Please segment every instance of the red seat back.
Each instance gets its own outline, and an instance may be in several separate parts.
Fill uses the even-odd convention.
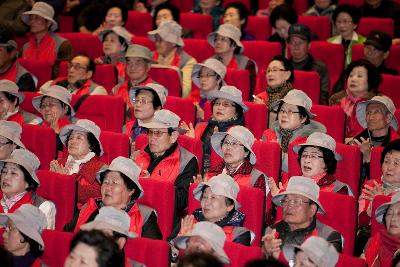
[[[360,258],[353,257],[345,254],[340,253],[339,255],[339,259],[336,265],[334,266],[339,267],[346,267],[350,266],[355,267],[367,267],[367,265],[366,261]]]
[[[56,207],[56,214],[55,229],[61,231],[65,225],[67,223],[71,220],[74,214],[75,200],[75,175],[65,175],[43,170],[39,170],[37,174],[41,184],[37,191],[39,195],[46,199],[50,200],[54,202]]]
[[[103,54],[102,49],[102,44],[98,37],[94,35],[86,33],[78,33],[72,32],[74,33],[59,33],[60,35],[61,36],[67,39],[71,42],[73,48],[74,54],[85,54],[89,56],[89,57],[93,59],[99,57]]]
[[[63,232],[50,230],[46,230],[41,234],[45,244],[45,248],[44,253],[41,258],[46,265],[51,266],[63,266],[65,260],[69,253],[70,249],[70,244],[73,238],[73,233],[67,232]]]
[[[134,36],[131,43],[141,45],[147,47],[149,50],[154,51],[155,49],[155,44],[152,40],[147,37],[141,36]]]
[[[209,44],[207,40],[199,39],[185,39],[184,43],[185,41],[184,51],[195,58],[198,62],[202,62],[214,55],[214,48]]]
[[[279,179],[281,166],[281,148],[279,144],[275,142],[271,142],[255,141],[255,142],[252,148],[256,155],[257,161],[255,167],[256,168],[264,173],[269,177],[273,177],[275,180]]]
[[[129,157],[129,138],[126,134],[118,133],[107,131],[101,131],[100,140],[103,147],[104,153],[101,157],[101,159],[104,163],[109,164],[110,164],[112,160],[119,156],[128,157]]]
[[[371,215],[372,213],[371,220],[371,236],[373,236],[385,228],[384,224],[382,224],[378,223],[375,216],[376,212],[376,209],[380,206],[385,203],[390,202],[391,198],[390,196],[380,195],[376,195],[373,200],[372,203],[372,210]]]
[[[374,146],[371,153],[370,170],[370,179],[373,179],[380,180],[382,176],[382,170],[380,162],[381,158],[381,155],[384,149],[384,147],[378,146]]]
[[[313,32],[318,38],[318,40],[323,41],[327,40],[331,35],[332,31],[331,26],[331,22],[329,16],[299,16],[298,23],[303,24],[309,27],[312,33]]]
[[[354,61],[359,59],[363,59],[364,57],[364,45],[362,44],[355,44],[353,45],[352,46],[352,60]]]
[[[358,7],[359,7],[364,4],[364,1],[362,0],[339,0],[338,2],[339,6],[341,4],[347,4],[354,5]]]
[[[242,267],[246,265],[246,263],[252,260],[259,259],[263,258],[263,254],[261,248],[257,247],[249,247],[239,244],[231,242],[225,242],[224,247],[224,249],[227,255],[231,262],[231,263],[224,266],[235,267]]]
[[[164,109],[166,109],[170,110],[175,113],[180,117],[182,121],[184,121],[189,124],[191,121],[194,125],[195,119],[195,108],[192,101],[190,99],[186,98],[186,99],[174,96],[167,96],[167,100],[164,106]]]
[[[74,18],[73,16],[63,15],[61,15],[60,18],[59,27],[59,31],[62,32],[73,32],[73,28]]]
[[[185,12],[180,14],[180,23],[182,27],[182,28],[191,30],[193,34],[193,38],[200,39],[206,39],[208,34],[213,31],[212,30],[212,16],[188,12]]]
[[[271,33],[271,28],[268,17],[253,16],[249,16],[246,28],[246,31],[254,36],[257,40],[261,40],[265,41],[266,40],[270,37]]]
[[[37,92],[21,92],[23,93],[25,97],[23,102],[20,103],[20,107],[25,111],[29,112],[41,117],[41,114],[33,107],[32,102],[32,98],[37,96],[40,94]]]
[[[344,143],[345,131],[345,114],[342,108],[337,106],[312,105],[311,112],[317,115],[313,120],[322,123],[327,129],[327,134],[334,138],[336,142]]]
[[[32,74],[38,79],[37,87],[35,88],[39,89],[43,84],[49,80],[51,80],[52,70],[52,64],[47,61],[40,61],[29,59],[18,59],[18,62]]]
[[[173,96],[180,97],[181,95],[181,74],[180,70],[174,67],[163,66],[157,65],[152,65],[152,66],[149,73],[150,77],[158,83],[164,86],[168,89],[168,94],[169,96]]]
[[[400,72],[400,66],[398,63],[400,59],[400,45],[393,45],[391,47],[389,55],[385,61],[385,65],[388,67],[392,68]],[[364,58],[364,53],[363,48],[364,50],[364,45],[362,44],[356,44],[352,46],[352,59],[353,61],[359,59]]]
[[[266,69],[268,64],[274,56],[281,54],[281,47],[280,43],[274,42],[261,41],[255,40],[257,41],[241,41],[245,49],[243,53],[246,56],[255,61],[259,70]]]
[[[128,11],[128,19],[125,26],[127,30],[135,35],[143,36],[147,36],[147,32],[152,30],[152,18],[150,14],[151,13],[146,13],[135,11]]]
[[[225,77],[224,80],[228,85],[232,85],[238,88],[242,93],[243,99],[247,99],[251,96],[249,96],[250,91],[249,87],[250,83],[250,75],[248,70],[227,69],[227,72]]]
[[[246,6],[247,8],[247,9],[251,10],[251,0],[240,0],[239,2],[240,2]],[[223,1],[223,6],[225,7],[229,4],[234,2],[238,2],[237,0],[227,0]]]
[[[124,250],[127,257],[131,259],[144,264],[149,267],[158,266],[169,266],[170,247],[166,241],[156,240],[145,238],[135,238],[133,239],[128,239]]]
[[[378,18],[366,17],[362,17],[360,20],[357,30],[357,33],[364,36],[368,36],[369,32],[373,30],[377,30],[382,31],[388,34],[393,37],[394,29],[394,23],[393,19],[389,18]]]
[[[396,107],[400,107],[400,94],[399,94],[397,89],[400,82],[400,76],[389,75],[387,74],[383,74],[382,77],[382,82],[379,87],[379,92],[389,97],[393,100],[394,104]]]
[[[169,2],[177,7],[178,7],[181,12],[190,12],[193,8],[194,1],[186,1],[176,0],[172,0]]]

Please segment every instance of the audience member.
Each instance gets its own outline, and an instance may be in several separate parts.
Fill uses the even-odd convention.
[[[21,93],[19,93],[19,89],[17,85],[13,82],[8,80],[0,80],[0,119],[9,121],[13,121],[18,123],[22,126],[29,119],[23,116],[27,114],[20,109],[20,103],[24,100],[25,96]]]
[[[178,24],[180,24],[180,12],[179,8],[169,2],[166,2],[159,5],[155,8],[155,11],[153,17],[153,30],[157,29],[163,20],[164,21],[174,21]],[[186,28],[182,28],[182,38],[193,38],[193,34],[192,30]]]
[[[22,129],[20,125],[17,123],[12,121],[0,120],[0,160],[3,160],[9,158],[14,150],[20,148],[25,149],[25,147],[21,140]]]
[[[336,4],[336,0],[314,0],[314,5],[311,6],[304,14],[304,15],[309,16],[327,16],[330,18],[332,17],[333,13],[337,6]]]
[[[256,16],[270,16],[272,12],[275,8],[276,7],[283,4],[292,5],[292,0],[270,0],[268,3],[268,7],[264,9],[258,9],[256,13]]]
[[[333,245],[328,242],[324,239],[320,237],[316,236],[312,236],[305,240],[301,246],[296,245],[294,250],[295,256],[294,260],[295,264],[294,266],[297,267],[307,266],[308,267],[335,267],[339,259],[339,254],[333,246]]]
[[[213,23],[212,30],[215,31],[217,30],[220,24],[221,18],[224,12],[222,5],[222,0],[208,1],[210,0],[195,0],[194,3],[193,12],[195,13],[199,13],[205,15],[210,15],[212,18]]]
[[[223,18],[223,22],[226,23],[231,24],[238,28],[241,32],[241,36],[240,40],[247,41],[255,40],[255,37],[250,33],[245,30],[247,25],[248,19],[250,12],[248,9],[243,3],[239,2],[234,2],[227,4],[225,7]]]

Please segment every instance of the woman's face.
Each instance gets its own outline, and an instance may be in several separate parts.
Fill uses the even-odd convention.
[[[206,92],[212,91],[213,90],[218,89],[219,82],[217,74],[212,70],[206,67],[202,67],[199,73],[200,89]]]
[[[67,146],[68,148],[68,152],[73,158],[78,160],[83,158],[84,157],[91,151],[90,149],[90,145],[88,139],[88,134],[87,132],[77,131],[75,130],[71,132]]]
[[[234,53],[235,47],[232,43],[231,39],[227,37],[222,36],[218,34],[217,34],[215,38],[214,51],[217,54],[225,54]]]
[[[158,35],[157,34],[155,44],[157,53],[163,56],[167,56],[168,55],[176,48],[176,44],[166,41],[163,39]]]
[[[116,7],[111,7],[107,12],[105,19],[106,28],[111,28],[115,26],[123,26],[124,24],[124,22],[122,16],[122,12],[120,8]]]
[[[227,135],[224,141],[221,146],[223,155],[223,159],[226,164],[229,165],[237,166],[244,161],[246,157],[246,156],[250,153],[245,151],[243,144],[233,137],[229,135]]]
[[[15,102],[12,102],[9,100],[8,99],[3,92],[0,92],[0,119],[5,119],[5,117],[7,114],[7,112],[13,112],[15,109],[17,99]]]
[[[388,208],[385,219],[386,227],[387,230],[389,234],[394,235],[392,236],[400,237],[400,203],[396,203],[398,204],[393,204]]]
[[[290,78],[290,71],[285,70],[285,68],[282,62],[277,60],[274,60],[270,62],[266,71],[266,77],[268,85],[273,88],[280,86]]]
[[[26,182],[24,174],[19,165],[14,163],[6,163],[3,168],[1,172],[1,189],[2,193],[6,195],[9,198],[14,196],[25,191],[28,186],[28,183]]]
[[[215,195],[208,186],[204,192],[202,196],[201,202],[201,206],[203,214],[206,220],[210,222],[215,222],[220,220],[227,216],[227,215],[234,207],[234,205],[227,206],[226,201],[226,197],[221,195]]]
[[[387,182],[392,184],[395,183],[400,183],[400,151],[393,150],[388,152],[385,156],[382,166],[383,179]]]
[[[125,208],[130,200],[131,197],[135,190],[129,190],[125,184],[123,179],[121,176],[120,172],[116,171],[109,171],[105,176],[101,186],[101,190],[102,200],[105,206],[111,206],[115,208],[120,209]]]
[[[162,21],[170,21],[174,20],[171,10],[167,9],[161,9],[157,14],[155,23],[157,27],[161,24]]]
[[[8,158],[16,147],[16,145],[12,143],[12,141],[2,136],[0,136],[0,160],[2,160]]]
[[[317,267],[307,256],[303,251],[298,251],[295,256],[295,267]]]
[[[215,6],[219,4],[220,1],[218,0],[200,0],[200,7],[203,9],[211,9],[215,7]]]
[[[55,122],[66,115],[68,108],[66,105],[63,108],[61,101],[55,98],[51,97],[44,97],[41,102],[40,107],[40,111],[42,115],[44,121],[53,126],[53,122]]]
[[[366,68],[362,66],[357,66],[359,67],[354,67],[352,71],[351,71],[347,80],[347,86],[350,92],[355,96],[361,95],[365,94],[368,90],[368,72]]]
[[[335,24],[336,28],[338,32],[344,39],[349,40],[352,38],[353,32],[356,29],[357,25],[353,23],[352,17],[347,13],[346,12],[343,12],[339,13],[336,19]]]
[[[278,19],[275,24],[275,29],[279,36],[285,40],[288,38],[288,30],[291,24],[287,21],[283,19]]]
[[[215,102],[212,109],[213,109],[213,118],[219,122],[222,122],[230,120],[236,117],[237,116],[235,107],[235,103],[231,101],[224,99],[220,98],[215,101]]]
[[[301,126],[305,121],[307,119],[300,116],[298,107],[295,105],[284,103],[283,104],[279,112],[278,113],[278,121],[279,125],[282,129],[289,130],[294,130]]]
[[[326,172],[326,165],[323,158],[323,154],[321,150],[320,149],[316,147],[308,146],[303,151],[301,155],[300,164],[301,162],[301,168],[303,176],[308,177],[312,177]]]
[[[124,50],[124,46],[120,43],[119,36],[116,34],[112,32],[111,32],[107,34],[108,35],[104,38],[103,45],[103,51],[106,56],[118,55],[120,52]]]
[[[231,8],[226,9],[223,17],[224,21],[224,23],[228,23],[232,25],[233,25],[239,29],[241,29],[242,25],[245,21],[245,20],[240,18],[240,15],[239,10],[233,7],[229,7]]]
[[[22,252],[26,249],[27,243],[25,242],[21,242],[21,240],[24,241],[24,238],[16,227],[14,223],[9,219],[7,222],[5,230],[3,233],[3,242],[4,248],[14,256],[21,255]]]
[[[135,118],[140,120],[146,122],[152,119],[154,115],[155,111],[153,104],[153,97],[152,93],[146,90],[141,90],[138,94],[135,99],[134,108],[134,114]]]
[[[94,248],[84,243],[81,242],[80,241],[68,255],[64,263],[64,267],[99,267],[97,260],[98,257],[97,252]]]

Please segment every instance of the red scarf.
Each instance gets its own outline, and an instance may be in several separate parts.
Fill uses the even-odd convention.
[[[353,113],[354,115],[356,105],[360,102],[366,100],[366,97],[354,97],[351,92],[347,89],[346,88],[346,92],[347,96],[341,99],[340,104],[341,107],[349,117],[353,116]]]
[[[7,71],[1,74],[0,75],[0,79],[2,80],[4,79],[9,80],[14,82],[18,82],[16,81],[17,75],[17,64],[15,63],[13,63]]]
[[[376,260],[372,266],[377,267],[390,267],[392,263],[392,259],[396,251],[400,250],[400,239],[399,237],[395,237],[389,234],[386,229],[382,229],[384,230],[381,230],[381,243],[382,241],[378,255],[378,259]]]

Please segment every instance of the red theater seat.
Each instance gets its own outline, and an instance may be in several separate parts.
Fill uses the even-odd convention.
[[[124,250],[127,257],[131,259],[144,264],[149,267],[164,266],[169,266],[170,247],[167,242],[159,240],[155,240],[146,238],[136,238],[132,239],[128,239]]]
[[[155,49],[155,43],[147,37],[139,36],[134,36],[131,43],[141,45],[146,47],[152,51],[156,50]]]
[[[261,248],[257,247],[249,247],[239,244],[231,242],[225,242],[224,249],[227,255],[231,262],[231,263],[224,266],[235,267],[242,267],[246,265],[246,263],[252,260],[259,259],[263,258],[263,254]]]
[[[112,160],[119,156],[128,157],[129,157],[129,149],[130,147],[129,142],[129,138],[126,134],[118,133],[107,131],[101,131],[100,140],[102,144],[104,152],[105,153],[101,156],[101,160],[105,163],[110,164]]]
[[[232,85],[238,88],[242,93],[243,98],[244,100],[249,99],[250,95],[249,96],[250,91],[249,87],[250,83],[250,76],[249,71],[245,70],[227,69],[227,71],[226,75],[224,79],[227,85]]]
[[[373,30],[377,30],[382,31],[388,34],[393,37],[394,29],[394,23],[393,19],[389,18],[378,18],[366,17],[362,17],[360,20],[357,30],[357,33],[364,36],[368,36],[369,32]]]
[[[393,100],[394,104],[396,107],[400,107],[400,95],[397,88],[400,83],[400,76],[389,75],[387,74],[383,74],[382,77],[382,82],[379,87],[379,92],[389,97]]]
[[[274,42],[261,41],[255,40],[257,41],[241,41],[245,49],[243,53],[248,57],[256,62],[259,71],[267,68],[268,64],[274,56],[282,54],[281,47],[280,43]]]
[[[264,173],[269,177],[273,177],[275,180],[279,179],[281,166],[281,149],[279,144],[274,142],[255,141],[252,149],[256,155],[257,161],[255,167]]]
[[[168,89],[168,94],[169,96],[173,96],[180,97],[181,95],[181,74],[180,70],[174,67],[163,66],[159,65],[152,65],[152,66],[149,73],[150,77],[158,83],[164,86]]]
[[[43,84],[49,80],[51,80],[52,70],[52,64],[46,61],[38,61],[30,59],[18,59],[18,62],[37,78],[38,80],[36,88],[39,89]]]
[[[313,105],[311,109],[312,113],[316,114],[316,117],[312,119],[321,123],[327,128],[327,133],[331,136],[338,142],[343,143],[345,135],[344,130],[345,132],[345,114],[342,108],[338,106]]]
[[[23,100],[20,104],[20,107],[25,111],[32,113],[38,116],[41,116],[41,114],[37,111],[34,108],[32,104],[32,98],[37,96],[40,94],[37,92],[22,92],[24,95],[25,96],[24,101]]]
[[[393,45],[391,47],[389,55],[386,60],[385,63],[386,66],[396,70],[400,72],[400,64],[397,63],[400,61],[400,45]],[[359,59],[364,58],[364,50],[363,52],[364,45],[362,44],[357,44],[352,46],[352,59],[353,61]]]
[[[352,257],[348,255],[339,253],[339,259],[336,265],[334,266],[339,267],[349,267],[347,266],[356,267],[367,267],[367,265],[366,261],[360,258]]]
[[[331,22],[329,17],[327,16],[299,16],[299,18],[298,23],[303,24],[309,27],[312,32],[318,37],[318,40],[323,41],[327,40],[331,35],[332,31],[331,28]]]
[[[70,244],[73,238],[73,233],[56,231],[50,230],[45,230],[42,235],[45,245],[45,249],[44,253],[41,258],[47,266],[63,266],[65,259],[69,254]]]
[[[180,23],[183,28],[189,29],[191,30],[193,34],[193,38],[200,39],[206,39],[208,34],[213,31],[212,30],[212,17],[209,15],[198,14],[196,13],[185,12],[180,14]]]
[[[59,27],[59,31],[62,32],[73,32],[73,28],[74,18],[73,16],[61,15],[60,18]]]
[[[270,37],[271,33],[271,28],[268,17],[250,16],[249,15],[246,30],[246,31],[251,34],[257,39],[255,40],[261,40],[265,41],[266,40]]]
[[[378,223],[375,216],[376,212],[376,209],[381,205],[385,203],[390,202],[392,196],[378,195],[374,197],[372,204],[372,210],[371,215],[372,213],[371,220],[371,236],[373,236],[385,228],[384,224],[382,224]]]
[[[185,51],[190,55],[194,57],[198,62],[202,62],[209,58],[209,57],[213,56],[214,52],[214,48],[209,44],[207,40],[199,39],[185,39],[184,42],[185,42],[184,51]]]
[[[370,179],[373,179],[380,180],[382,176],[382,171],[380,162],[381,158],[382,150],[383,152],[384,147],[378,146],[374,147],[373,147],[371,154],[370,169]]]
[[[184,121],[189,124],[191,121],[194,125],[195,119],[195,108],[192,101],[189,99],[182,98],[174,96],[167,96],[167,100],[164,106],[164,109],[166,109],[170,110],[175,113],[180,117],[182,121]]]
[[[125,26],[128,31],[135,35],[143,36],[147,36],[147,32],[152,30],[152,18],[150,14],[151,13],[145,13],[134,11],[128,11],[128,19]]]
[[[102,44],[98,37],[94,35],[86,33],[79,33],[73,32],[75,33],[59,33],[60,35],[61,36],[69,40],[73,46],[73,50],[74,54],[85,54],[89,56],[89,57],[93,59],[99,57],[103,54],[102,49]]]

